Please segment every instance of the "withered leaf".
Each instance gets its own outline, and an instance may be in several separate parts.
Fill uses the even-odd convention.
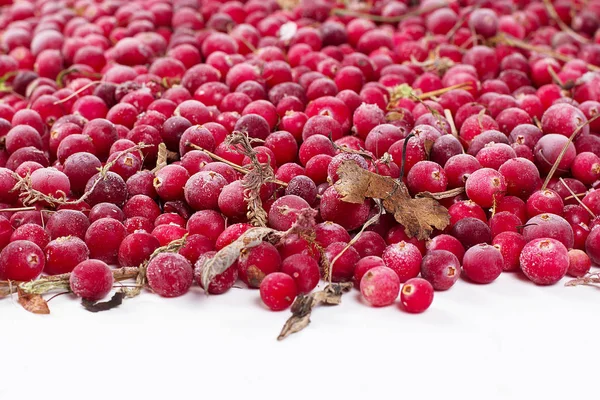
[[[95,312],[106,311],[117,307],[122,304],[123,298],[127,295],[121,291],[117,291],[109,301],[103,302],[96,302],[84,299],[82,299],[82,304],[85,309],[91,312]]]
[[[410,237],[416,237],[420,240],[428,239],[434,229],[443,230],[450,222],[448,211],[445,207],[441,206],[438,201],[430,197],[412,198],[403,182],[388,177],[376,174],[362,168],[352,161],[345,161],[338,169],[339,180],[335,183],[335,187],[344,202],[361,204],[367,198],[381,199],[385,210],[394,215],[395,220],[404,226],[406,234]]]
[[[154,173],[158,172],[161,169],[167,165],[168,151],[165,144],[164,143],[160,143],[158,147],[158,152],[156,166],[152,171]]]
[[[327,285],[322,291],[314,292],[308,295],[299,295],[291,306],[292,316],[286,322],[281,332],[278,337],[278,340],[282,340],[291,334],[295,333],[300,331],[309,325],[311,313],[313,308],[318,305],[337,305],[341,303],[341,297],[343,293],[349,291],[354,285],[349,282],[344,283],[335,283]]]
[[[40,294],[31,294],[26,292],[19,288],[18,289],[18,302],[28,311],[35,314],[49,314],[50,312],[47,302],[43,298]]]

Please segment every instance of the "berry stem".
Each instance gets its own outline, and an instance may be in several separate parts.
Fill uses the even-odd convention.
[[[558,179],[563,185],[571,194],[573,198],[575,198],[578,203],[590,214],[592,218],[595,218],[596,216],[589,208],[587,205],[585,205],[566,183],[562,177]]]
[[[471,84],[468,82],[464,82],[462,83],[450,86],[440,89],[428,92],[426,92],[422,94],[417,96],[420,100],[425,100],[434,97],[436,97],[450,91],[456,89],[466,89],[471,87]]]
[[[523,41],[510,37],[503,35],[499,35],[489,41],[493,42],[519,48],[530,51],[540,53],[564,62],[568,62],[576,59],[552,50],[547,49],[539,46],[532,45]],[[595,71],[600,71],[600,67],[589,63],[585,63],[588,70]]]
[[[391,23],[395,23],[414,16],[419,16],[426,13],[448,6],[448,2],[444,2],[420,9],[416,9],[412,11],[399,16],[389,17],[382,16],[353,10],[337,8],[332,9],[331,14],[341,16],[348,16],[367,19],[377,22]]]
[[[36,208],[32,206],[30,207],[26,207],[10,208],[0,209],[0,213],[3,212],[14,212],[27,211],[31,211],[36,210]]]
[[[545,6],[546,10],[548,14],[556,23],[563,32],[567,33],[570,37],[579,42],[583,44],[586,44],[590,42],[587,38],[579,34],[571,29],[559,16],[554,6],[550,0],[542,0]]]
[[[53,104],[56,105],[61,104],[68,101],[90,87],[102,83],[101,81],[92,81],[79,89],[65,98],[54,102]]]
[[[450,125],[452,135],[457,138],[458,138],[458,131],[455,124],[451,111],[448,109],[444,109],[444,114]]]
[[[400,174],[399,179],[401,182],[404,178],[405,166],[406,160],[406,156],[408,143],[411,138],[415,136],[414,133],[410,133],[405,139],[403,146],[402,161],[401,159]]]

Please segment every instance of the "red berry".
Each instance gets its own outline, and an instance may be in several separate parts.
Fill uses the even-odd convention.
[[[474,282],[483,284],[490,283],[496,279],[502,273],[504,261],[502,254],[496,247],[486,244],[479,244],[468,249],[465,254],[463,260],[463,271],[468,278]]]
[[[73,270],[70,277],[70,287],[74,294],[84,299],[94,301],[101,300],[111,291],[114,281],[113,275],[108,265],[101,261],[97,260],[85,260],[78,264]]]
[[[298,293],[294,279],[290,276],[281,272],[276,272],[266,276],[260,285],[260,295],[263,302],[267,307],[273,311],[281,311],[291,306],[295,299]]]
[[[539,285],[550,285],[556,283],[566,274],[569,267],[569,257],[567,249],[562,243],[557,240],[549,238],[541,238],[533,240],[526,244],[521,253],[520,258],[521,269],[530,280]]]
[[[319,266],[313,257],[303,254],[295,254],[283,260],[281,267],[281,271],[291,276],[294,280],[299,294],[306,294],[311,292],[317,285],[320,279],[320,271]]]
[[[395,272],[402,283],[412,278],[415,278],[419,274],[421,267],[422,255],[418,248],[413,244],[402,241],[401,242],[388,246],[383,253],[382,258],[386,266],[393,270]]]
[[[149,287],[156,293],[163,297],[177,297],[186,293],[190,288],[193,282],[193,270],[191,264],[181,255],[174,253],[160,253],[148,263],[147,270],[147,278]]]
[[[29,281],[35,279],[43,270],[45,263],[45,259],[43,251],[35,243],[24,240],[18,240],[10,243],[0,252],[0,279],[4,280],[25,281]]]
[[[430,282],[435,290],[446,290],[453,286],[458,279],[460,274],[460,264],[457,258],[450,252],[443,250],[435,250],[427,253],[423,259],[421,266],[421,274],[423,278]]]
[[[576,277],[581,277],[588,273],[591,267],[591,261],[587,254],[584,251],[576,249],[572,249],[568,251],[569,261],[569,265],[567,273],[569,276]]]
[[[430,282],[421,278],[414,278],[407,281],[403,286],[400,295],[401,302],[405,310],[411,313],[421,313],[428,309],[433,301],[434,293],[434,289]]]
[[[374,267],[365,273],[360,282],[360,288],[363,298],[373,306],[378,307],[386,306],[392,304],[398,296],[400,289],[400,281],[397,274],[391,269],[387,267]]]

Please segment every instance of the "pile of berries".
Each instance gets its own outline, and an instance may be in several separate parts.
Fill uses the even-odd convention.
[[[518,271],[537,285],[555,284],[566,275],[582,277],[600,262],[600,118],[600,12],[600,0],[423,0],[378,0],[345,4],[334,0],[0,0],[0,280],[31,281],[42,275],[68,274],[72,293],[87,300],[102,300],[114,287],[114,268],[145,266],[147,286],[160,297],[183,296],[195,283],[201,285],[203,269],[213,257],[258,223],[248,212],[252,200],[264,209],[266,226],[283,232],[292,228],[300,210],[311,208],[318,212],[312,237],[290,234],[276,244],[268,242],[243,250],[235,263],[203,288],[211,294],[223,294],[239,280],[250,288],[258,288],[263,302],[272,310],[288,309],[298,295],[311,294],[324,276],[326,264],[333,282],[352,282],[371,306],[387,306],[399,300],[406,312],[424,312],[432,303],[434,291],[449,290],[461,276],[477,284],[490,284],[503,272]],[[335,187],[343,162],[354,162],[365,170],[403,181],[411,195],[457,191],[439,202],[448,209],[449,225],[426,241],[411,237],[388,213],[362,231],[364,224],[381,210],[372,198],[358,204],[345,202]],[[254,160],[269,165],[273,172],[253,200],[247,172],[256,167]],[[229,139],[241,132],[252,146],[252,155]],[[163,252],[159,249],[185,237],[179,251]]]

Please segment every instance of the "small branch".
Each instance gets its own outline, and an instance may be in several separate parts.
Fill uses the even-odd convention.
[[[36,210],[36,208],[32,206],[30,207],[26,207],[10,208],[0,209],[0,213],[3,212],[13,212],[28,211],[32,211]]]
[[[546,189],[553,175],[557,171],[558,167],[569,147],[569,146],[580,131],[586,126],[600,117],[600,113],[577,127],[569,138],[551,169],[547,176],[545,181],[541,189],[544,190]]]
[[[429,7],[424,8],[420,9],[416,9],[412,11],[399,16],[390,17],[386,17],[347,9],[336,8],[332,9],[331,14],[341,16],[347,16],[361,18],[371,20],[376,22],[391,23],[396,23],[404,20],[411,17],[415,16],[419,16],[438,9],[446,7],[450,3],[444,2],[445,3],[436,4]]]
[[[53,104],[56,105],[61,104],[68,101],[74,97],[75,97],[90,87],[93,86],[100,84],[103,81],[92,81],[79,89],[65,98],[54,102]]]
[[[549,15],[556,23],[562,31],[566,33],[575,40],[583,44],[590,43],[590,40],[576,32],[571,28],[561,19],[556,10],[554,6],[550,0],[542,0],[545,6],[546,10]]]
[[[450,91],[456,89],[470,89],[472,85],[468,82],[464,82],[459,84],[458,84],[447,87],[440,89],[424,93],[417,96],[421,100],[425,100],[434,97],[436,97]]]
[[[458,131],[455,124],[451,111],[448,109],[444,109],[444,114],[447,120],[450,125],[451,130],[451,134],[455,137],[458,138]]]
[[[579,199],[575,193],[573,191],[566,183],[562,177],[559,180],[569,192],[572,196],[571,197],[575,198],[578,203],[590,214],[592,218],[595,218],[596,216],[587,205],[584,204],[581,199]]]
[[[523,41],[510,37],[503,35],[499,35],[489,41],[515,47],[530,51],[539,53],[556,59],[565,62],[573,61],[576,58],[571,57],[543,47],[532,45]],[[585,63],[588,70],[593,71],[600,71],[600,67],[589,63]]]
[[[460,187],[441,192],[435,193],[427,192],[423,192],[416,194],[415,198],[421,198],[426,197],[431,198],[437,200],[454,197],[464,192],[466,188],[462,187]]]

